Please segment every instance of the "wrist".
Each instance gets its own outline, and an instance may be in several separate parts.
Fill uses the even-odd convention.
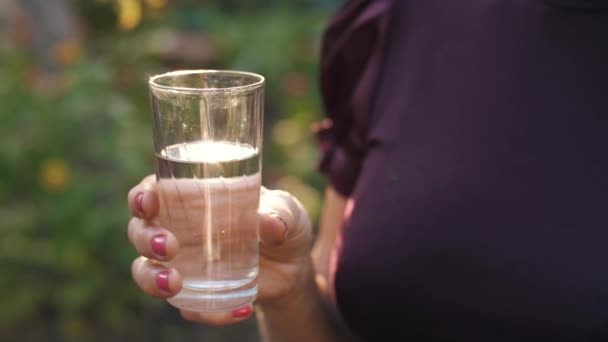
[[[297,287],[284,296],[261,302],[256,305],[256,314],[260,328],[260,332],[264,341],[317,341],[321,342],[354,341],[352,337],[329,304],[316,284],[313,264],[311,261],[307,266]]]
[[[309,257],[305,262],[299,275],[292,289],[288,292],[281,296],[267,299],[258,303],[256,307],[265,312],[284,312],[288,310],[296,309],[301,310],[306,307],[312,305],[314,306],[317,301],[320,301],[320,293],[315,281],[315,273],[312,260]]]

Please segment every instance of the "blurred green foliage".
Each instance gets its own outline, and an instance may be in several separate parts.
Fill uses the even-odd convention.
[[[126,240],[126,227],[129,217],[126,205],[126,192],[153,169],[152,142],[146,80],[150,75],[176,68],[221,68],[246,70],[264,74],[268,79],[265,129],[264,176],[266,185],[285,188],[301,198],[313,216],[317,216],[323,180],[313,171],[318,155],[307,126],[321,117],[316,81],[318,48],[321,31],[334,1],[295,1],[288,5],[280,1],[194,1],[124,1],[139,4],[139,14],[117,1],[72,1],[71,8],[78,20],[82,39],[59,41],[52,51],[56,66],[53,70],[44,69],[38,56],[6,28],[0,32],[0,177],[0,304],[0,341],[47,341],[130,340],[167,341],[200,338],[210,341],[256,341],[252,322],[238,328],[214,330],[195,328],[181,320],[166,303],[148,298],[137,289],[130,278],[130,265],[136,254]]]

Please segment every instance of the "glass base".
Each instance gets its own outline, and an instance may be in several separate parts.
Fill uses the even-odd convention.
[[[197,312],[226,312],[252,304],[256,297],[257,293],[257,283],[253,281],[245,285],[236,289],[232,289],[223,291],[213,291],[196,289],[184,287],[177,295],[166,300],[173,306],[185,310]]]

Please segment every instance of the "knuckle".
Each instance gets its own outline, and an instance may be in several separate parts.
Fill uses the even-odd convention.
[[[140,256],[133,261],[131,267],[131,273],[132,277],[139,286],[140,283],[140,276],[142,265],[145,261],[145,257]]]
[[[157,266],[153,261],[145,257],[142,256],[134,260],[132,264],[132,276],[135,282],[140,289],[145,293],[153,297],[160,298],[165,298],[166,294],[161,293],[156,284],[156,274],[163,269]]]
[[[131,201],[134,197],[137,191],[138,191],[139,185],[138,185],[131,188],[128,193],[128,200]]]
[[[140,219],[136,217],[133,217],[129,220],[128,225],[128,229],[136,229],[139,224],[141,219]]]
[[[133,217],[129,222],[128,227],[128,236],[130,241],[133,245],[137,247],[138,241],[140,237],[140,231],[139,227],[141,226],[141,219]]]
[[[141,183],[146,189],[150,188],[154,188],[156,183],[156,177],[154,174],[150,174],[144,178],[143,179]]]
[[[139,224],[139,223],[137,218],[134,217],[130,219],[130,220],[127,227],[127,235],[129,242],[134,246],[136,242],[137,228]]]

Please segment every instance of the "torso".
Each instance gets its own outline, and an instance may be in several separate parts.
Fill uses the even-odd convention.
[[[395,1],[390,41],[369,122],[368,151],[351,200],[352,211],[343,228],[335,277],[336,302],[349,327],[371,342],[386,334],[396,340],[427,341],[608,341],[608,11],[573,10],[553,7],[540,0],[480,0],[458,1],[427,0],[423,1]]]

